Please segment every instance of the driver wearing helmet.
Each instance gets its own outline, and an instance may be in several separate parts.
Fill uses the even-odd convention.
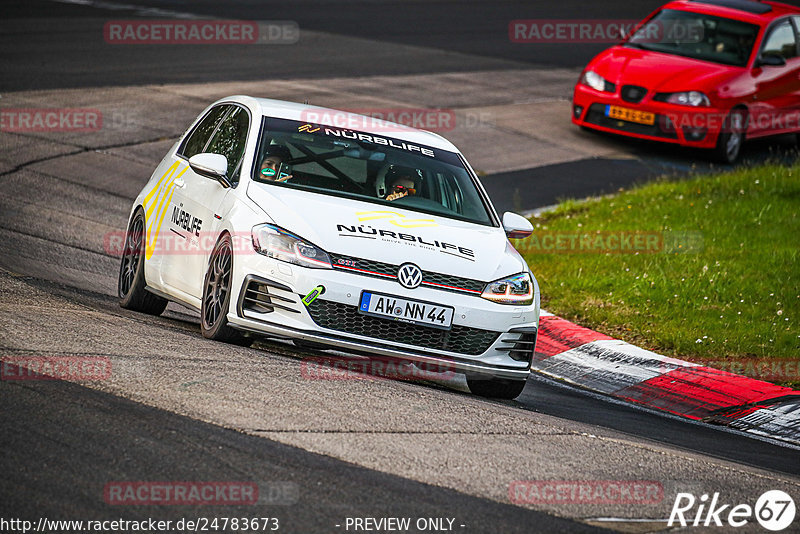
[[[392,166],[387,173],[385,180],[387,186],[385,200],[391,201],[408,196],[413,196],[417,194],[418,187],[422,180],[420,171],[406,167],[400,167]]]
[[[291,158],[291,154],[286,146],[276,144],[267,146],[260,168],[260,177],[266,180],[273,181],[284,182],[292,178],[291,174],[284,172],[280,172],[281,176],[277,176],[283,163],[284,169],[288,169],[288,162]]]

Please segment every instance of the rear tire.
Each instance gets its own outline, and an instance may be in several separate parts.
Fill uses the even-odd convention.
[[[147,291],[144,269],[146,234],[144,213],[139,208],[132,218],[125,236],[125,244],[123,249],[118,282],[118,290],[119,304],[123,308],[153,315],[160,315],[168,304],[167,300]]]
[[[723,128],[718,137],[717,144],[714,150],[714,159],[723,164],[731,164],[735,163],[739,156],[746,137],[747,125],[747,113],[745,109],[738,108],[732,110],[724,121]]]
[[[227,314],[230,308],[231,286],[233,275],[233,256],[232,241],[229,234],[225,234],[218,242],[210,257],[208,269],[204,279],[201,309],[201,331],[203,336],[212,340],[244,346],[248,346],[254,342],[252,338],[244,336],[241,332],[228,325]]]
[[[522,392],[526,384],[526,380],[519,380],[478,377],[472,377],[468,375],[467,380],[468,387],[473,394],[483,397],[512,400],[519,396]]]

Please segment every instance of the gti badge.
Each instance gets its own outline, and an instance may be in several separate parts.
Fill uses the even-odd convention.
[[[415,264],[409,263],[405,263],[398,268],[397,278],[399,283],[404,287],[408,289],[413,289],[419,286],[422,282],[422,271]]]

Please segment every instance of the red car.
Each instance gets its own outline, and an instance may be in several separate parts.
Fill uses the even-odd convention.
[[[736,160],[744,140],[771,135],[800,132],[800,8],[780,3],[745,0],[678,0],[666,4],[638,25],[630,38],[595,57],[582,72],[574,91],[572,121],[581,127],[633,137],[714,150],[718,159],[729,164]]]

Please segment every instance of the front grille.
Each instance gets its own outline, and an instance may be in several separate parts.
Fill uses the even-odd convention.
[[[347,256],[334,254],[330,254],[332,264],[335,269],[346,270],[360,274],[382,278],[396,278],[398,267],[392,264]]]
[[[423,271],[423,285],[432,285],[434,284],[441,289],[448,290],[453,290],[450,288],[456,288],[480,294],[485,286],[486,282],[461,278],[444,274],[431,272],[427,271]],[[449,287],[439,287],[443,285]]]
[[[468,355],[478,355],[483,353],[493,344],[501,333],[456,325],[450,331],[365,315],[358,312],[358,307],[316,298],[308,308],[310,315],[316,324],[324,328],[377,339],[384,341],[398,342],[425,348],[452,352]]]
[[[670,139],[678,139],[677,133],[672,123],[669,118],[663,115],[656,115],[656,119],[653,125],[642,124],[609,118],[605,114],[606,105],[596,103],[591,105],[586,115],[585,121],[589,123],[620,131]]]
[[[399,266],[387,263],[336,254],[330,254],[332,264],[335,269],[378,278],[389,279],[396,279]],[[487,282],[428,271],[423,271],[423,278],[422,285],[429,287],[447,291],[480,295]]]
[[[622,87],[620,94],[623,100],[632,103],[639,103],[644,97],[648,93],[646,88],[633,85],[626,85]]]
[[[498,347],[498,350],[508,351],[511,358],[517,361],[523,361],[530,364],[534,355],[538,332],[536,327],[523,327],[510,330],[509,333],[519,333],[520,335],[517,339],[505,338],[500,341],[514,344],[509,347]]]
[[[262,314],[274,312],[276,308],[296,313],[301,311],[289,306],[293,304],[298,305],[298,301],[287,295],[292,295],[291,288],[280,283],[252,275],[248,275],[245,279],[238,303],[238,311],[240,316],[245,317],[248,311]],[[280,290],[281,294],[277,294],[276,290]]]

